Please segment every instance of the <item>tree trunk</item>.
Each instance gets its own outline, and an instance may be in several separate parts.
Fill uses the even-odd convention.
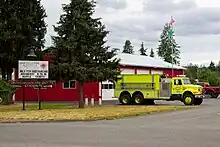
[[[2,75],[2,79],[6,79],[6,71],[3,67],[1,70],[2,74],[1,72]]]
[[[7,71],[7,81],[12,80],[12,72],[13,72],[12,68],[8,68]]]
[[[79,108],[84,108],[84,103],[83,90],[83,82],[78,82],[79,94],[78,92],[79,100]]]
[[[7,81],[12,80],[12,75],[13,69],[9,67],[7,69]],[[9,93],[11,94],[8,94],[8,103],[9,105],[12,104],[13,94]]]

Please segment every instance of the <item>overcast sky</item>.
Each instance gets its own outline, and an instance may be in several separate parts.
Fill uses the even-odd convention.
[[[159,37],[165,23],[169,22],[172,15],[175,20],[174,28],[175,32],[175,37],[177,42],[181,47],[181,64],[183,65],[191,63],[209,63],[211,60],[217,63],[220,58],[220,0],[97,0],[97,4],[95,16],[102,17],[102,21],[110,32],[108,36],[108,46],[119,48],[122,50],[125,40],[127,39],[131,41],[137,54],[141,43],[143,41],[146,48],[154,48],[155,52],[158,45]],[[51,39],[50,35],[55,35],[52,26],[59,21],[59,17],[62,12],[61,5],[69,2],[69,0],[42,0],[42,4],[46,10],[48,16],[46,19],[48,26],[48,31],[46,37],[46,46],[52,45]]]

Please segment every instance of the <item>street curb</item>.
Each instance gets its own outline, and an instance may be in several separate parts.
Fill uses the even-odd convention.
[[[3,121],[1,122],[0,120],[0,124],[11,124],[22,123],[26,124],[24,123],[61,123],[76,122],[90,122],[102,120],[115,120],[113,119],[97,119],[95,120],[29,120],[15,121]]]

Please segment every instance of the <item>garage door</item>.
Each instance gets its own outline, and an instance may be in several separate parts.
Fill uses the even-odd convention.
[[[163,74],[163,71],[161,70],[151,70],[151,74]]]
[[[111,97],[114,97],[114,87],[115,87],[113,83],[109,81],[106,81],[102,82],[102,100],[115,100]]]

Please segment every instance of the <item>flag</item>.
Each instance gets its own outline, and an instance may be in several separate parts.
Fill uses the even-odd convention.
[[[174,32],[172,28],[170,28],[170,30],[168,32],[168,37],[172,37]]]
[[[172,26],[175,22],[175,21],[171,16],[170,24],[169,22],[170,26]]]

